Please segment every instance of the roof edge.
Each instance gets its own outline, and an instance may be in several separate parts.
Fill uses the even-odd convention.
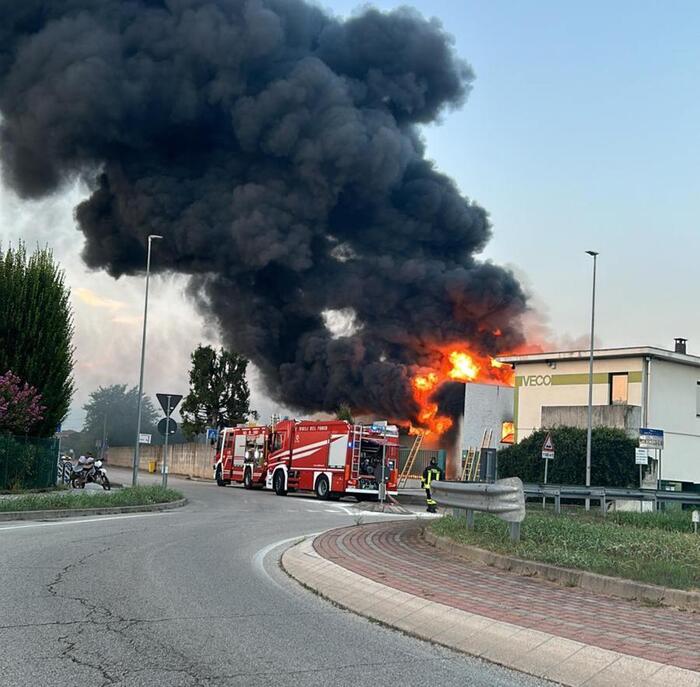
[[[700,356],[679,353],[651,346],[643,346],[641,347],[630,347],[595,349],[593,355],[594,359],[605,359],[643,357],[655,358],[687,365],[700,367]],[[496,356],[497,361],[508,364],[531,363],[553,361],[565,361],[588,360],[590,355],[590,349],[583,350],[555,351],[516,355]]]

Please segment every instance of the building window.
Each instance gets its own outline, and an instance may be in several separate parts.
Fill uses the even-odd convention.
[[[696,416],[700,417],[700,381],[698,381],[696,387]]]
[[[628,400],[628,373],[614,373],[610,375],[610,405],[627,404]]]

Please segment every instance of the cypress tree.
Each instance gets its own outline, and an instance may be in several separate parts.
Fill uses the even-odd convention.
[[[70,292],[65,283],[64,273],[56,263],[49,248],[38,249],[29,257],[24,246],[21,242],[16,249],[0,250],[0,375],[10,370],[39,391],[42,405],[46,408],[43,419],[31,432],[38,436],[51,436],[67,414],[74,388],[72,375],[73,361],[73,318],[69,300]]]

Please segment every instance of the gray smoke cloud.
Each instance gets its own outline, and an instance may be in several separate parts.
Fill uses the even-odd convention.
[[[461,195],[454,183],[427,160],[418,127],[464,102],[474,78],[470,67],[455,55],[451,39],[438,23],[405,8],[385,13],[370,8],[344,21],[297,0],[0,0],[0,152],[4,177],[21,197],[34,198],[50,194],[78,176],[88,181],[93,193],[76,208],[76,220],[86,239],[84,261],[117,277],[143,271],[147,234],[162,234],[156,269],[189,274],[191,296],[218,322],[227,344],[250,358],[261,371],[269,393],[287,406],[307,410],[331,410],[348,401],[355,410],[393,418],[416,417],[409,379],[417,366],[435,363],[437,346],[465,340],[482,352],[497,353],[522,343],[519,317],[526,309],[526,297],[512,272],[475,258],[491,237],[487,212]],[[352,319],[352,326],[340,336],[326,322],[339,311]]]

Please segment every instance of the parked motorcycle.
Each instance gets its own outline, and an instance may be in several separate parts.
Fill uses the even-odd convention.
[[[94,461],[91,457],[83,461],[79,460],[77,465],[73,466],[73,470],[71,474],[70,483],[73,488],[84,488],[87,483],[95,483],[101,485],[104,490],[111,490],[111,484],[107,476],[106,471],[101,460]]]
[[[111,490],[111,485],[106,473],[106,469],[105,469],[101,460],[97,460],[94,465],[93,472],[91,477],[91,481],[101,485],[104,490]]]

